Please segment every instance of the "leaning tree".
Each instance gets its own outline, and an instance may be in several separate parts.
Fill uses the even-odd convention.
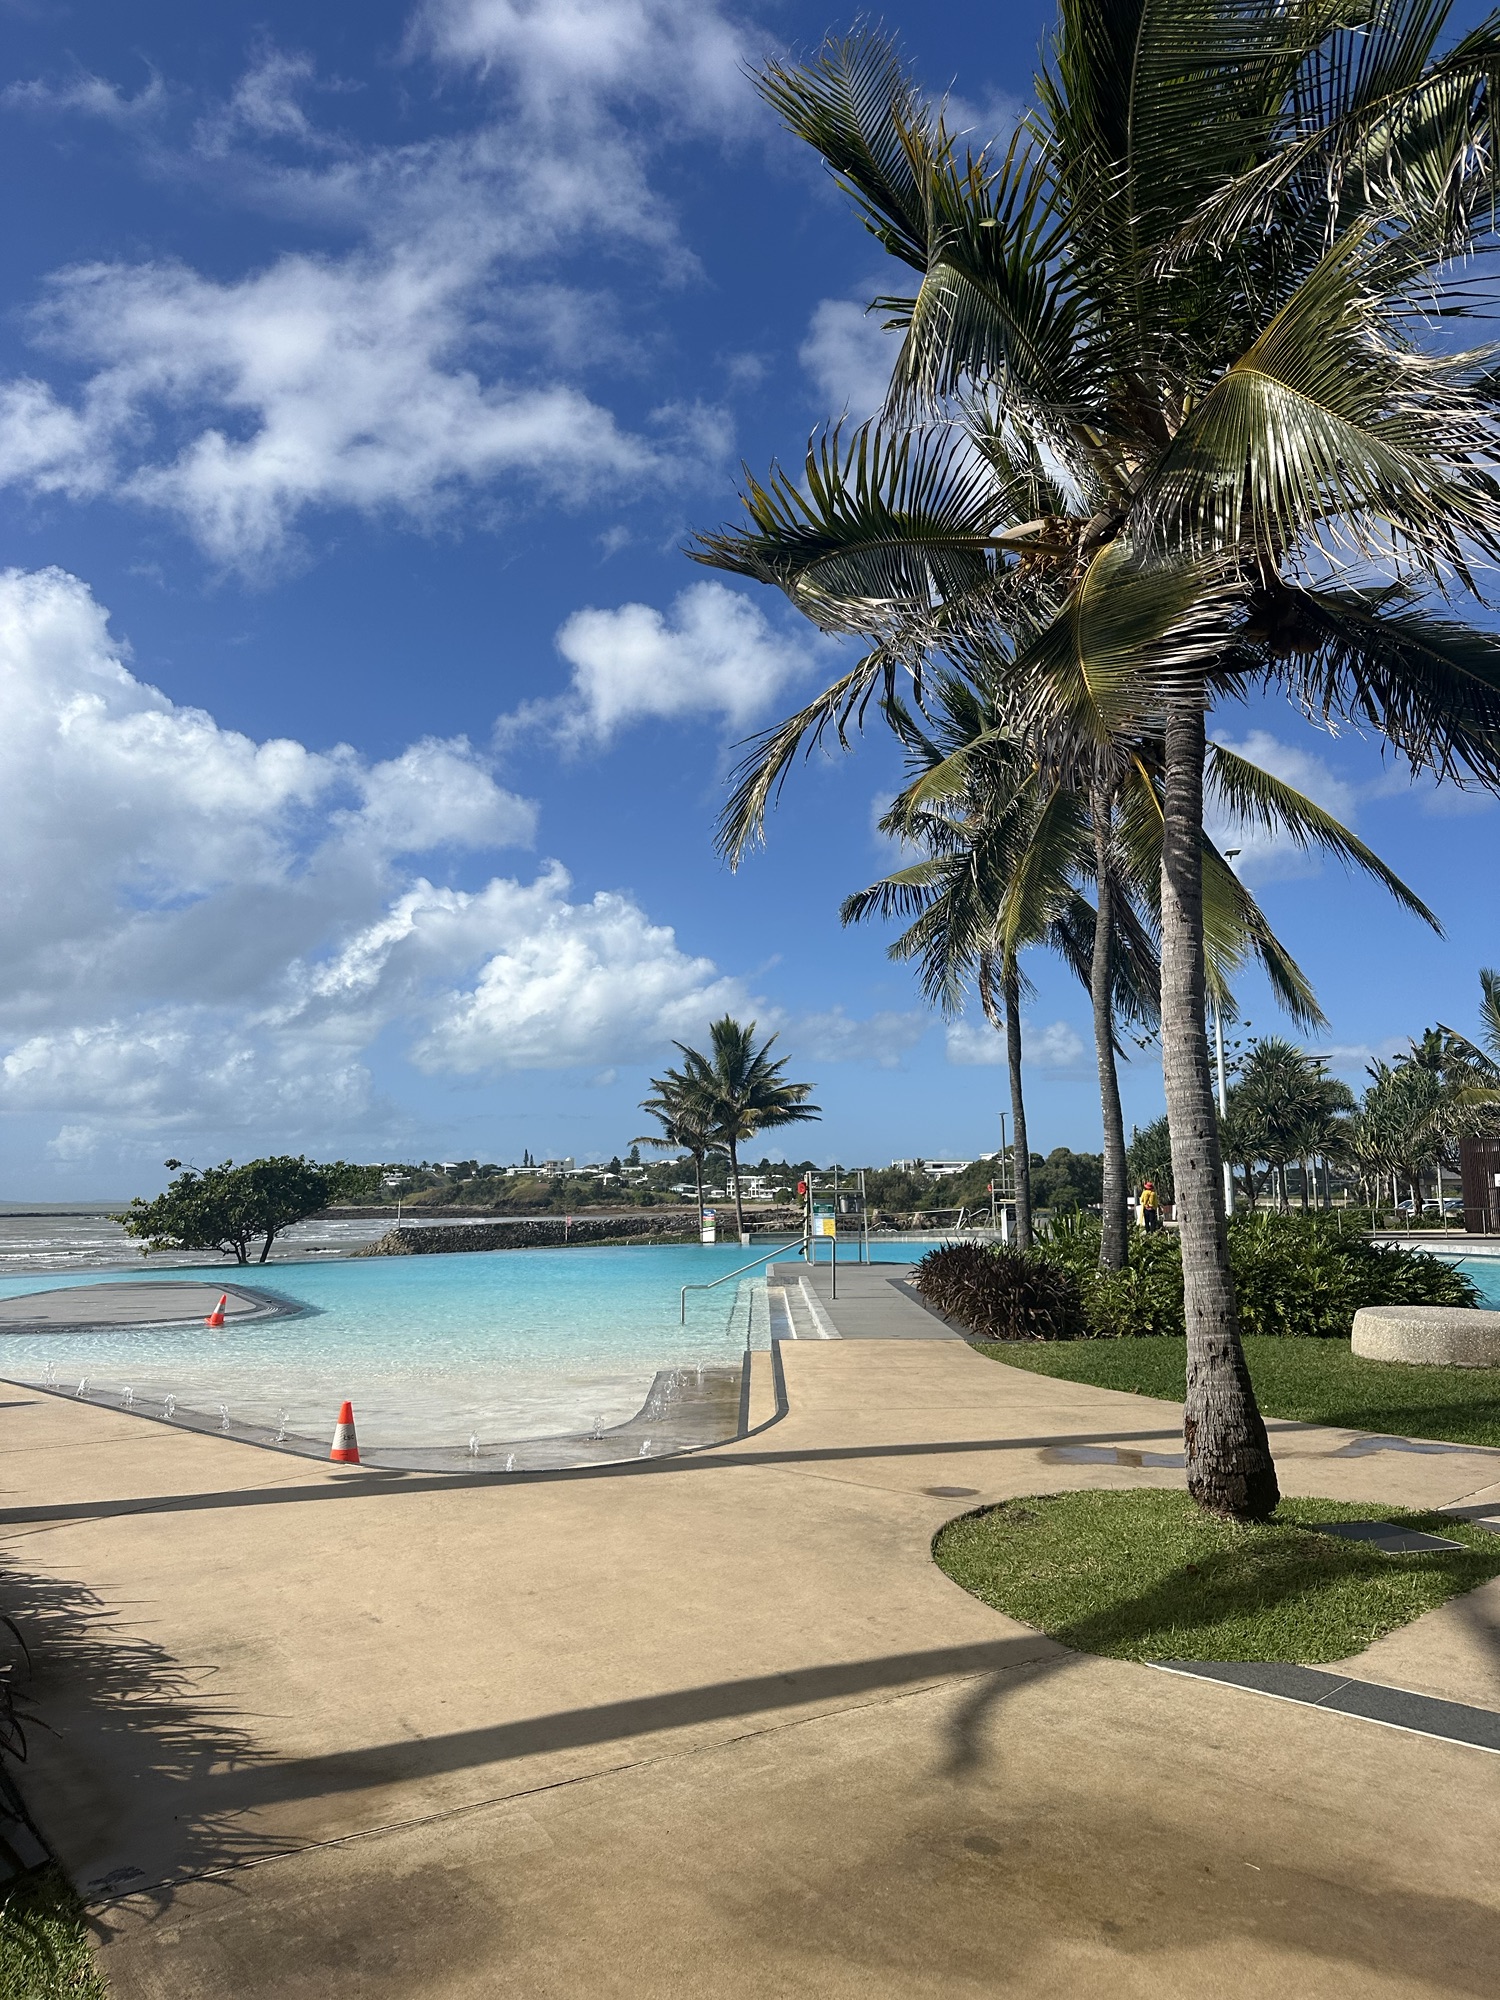
[[[1493,80],[1500,69],[1500,22],[1445,44],[1445,0],[1064,0],[1032,110],[1003,152],[964,153],[881,37],[863,33],[798,66],[770,65],[760,87],[791,129],[816,148],[908,282],[874,304],[903,336],[881,420],[814,440],[800,480],[778,470],[746,486],[742,524],[699,540],[699,559],[777,586],[816,623],[864,642],[859,659],[811,704],[757,742],[731,798],[722,838],[733,856],[759,833],[769,799],[800,752],[904,688],[920,706],[923,666],[934,658],[1011,685],[1043,750],[1063,766],[1161,736],[1162,1046],[1186,1290],[1188,1487],[1204,1506],[1242,1518],[1264,1517],[1279,1497],[1274,1466],[1239,1344],[1205,1021],[1203,794],[1207,708],[1254,685],[1281,687],[1310,715],[1372,727],[1411,767],[1461,782],[1500,783],[1500,645],[1451,615],[1479,560],[1500,554],[1493,355],[1433,335],[1476,307],[1464,260],[1494,239]]]

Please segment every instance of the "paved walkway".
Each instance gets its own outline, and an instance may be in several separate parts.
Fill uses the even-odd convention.
[[[783,1343],[786,1419],[733,1446],[694,1458],[499,1480],[334,1471],[19,1390],[0,1393],[5,1553],[29,1630],[48,1625],[40,1695],[59,1736],[38,1736],[29,1796],[93,1905],[115,2000],[489,1999],[494,1995],[744,1996],[1188,1996],[1489,1996],[1500,1957],[1500,1765],[1484,1752],[1133,1665],[1079,1657],[990,1611],[930,1563],[930,1537],[955,1511],[1016,1492],[1179,1483],[1176,1407],[999,1367],[955,1341],[850,1338]],[[1365,1450],[1351,1433],[1281,1425],[1275,1440],[1287,1492],[1500,1508],[1500,1452]],[[1497,1707],[1494,1585],[1411,1626],[1347,1670]],[[772,1357],[756,1356],[751,1417],[775,1412]]]

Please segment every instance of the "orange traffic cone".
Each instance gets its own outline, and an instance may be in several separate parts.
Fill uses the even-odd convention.
[[[359,1464],[360,1460],[351,1402],[347,1399],[341,1404],[335,1427],[330,1458],[334,1463]]]
[[[225,1309],[227,1305],[227,1293],[223,1293],[220,1297],[216,1306],[205,1321],[205,1325],[210,1328],[217,1328],[225,1326]]]

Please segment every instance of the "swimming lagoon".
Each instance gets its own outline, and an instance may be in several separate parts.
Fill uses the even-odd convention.
[[[463,1445],[470,1438],[538,1438],[623,1423],[639,1409],[659,1370],[737,1365],[747,1346],[766,1346],[765,1279],[755,1270],[730,1278],[750,1258],[735,1244],[472,1252],[253,1266],[140,1267],[109,1272],[110,1281],[171,1279],[242,1284],[302,1309],[294,1314],[210,1330],[198,1324],[0,1336],[0,1373],[12,1380],[131,1391],[133,1407],[160,1410],[170,1395],[182,1409],[229,1412],[235,1423],[317,1437],[330,1429],[340,1400],[353,1400],[362,1446]],[[0,1299],[101,1281],[95,1269],[0,1278]],[[679,1323],[680,1287],[725,1277],[718,1289],[689,1293],[685,1326]],[[872,1246],[885,1260],[906,1261],[929,1245]]]
[[[131,1407],[160,1413],[170,1396],[183,1411],[228,1412],[235,1424],[317,1438],[329,1433],[339,1402],[353,1400],[362,1446],[463,1448],[470,1438],[522,1440],[612,1428],[634,1417],[661,1370],[736,1367],[746,1348],[767,1345],[769,1326],[761,1269],[730,1276],[749,1259],[735,1244],[477,1252],[250,1266],[134,1266],[109,1273],[111,1281],[186,1279],[242,1284],[292,1305],[293,1314],[210,1330],[200,1324],[0,1335],[0,1374],[14,1381],[131,1395]],[[0,1276],[0,1299],[99,1282],[97,1269]],[[1461,1261],[1488,1306],[1500,1307],[1500,1257]],[[875,1261],[907,1264],[932,1244],[910,1240],[871,1244]],[[680,1287],[721,1278],[727,1283],[688,1295],[686,1325],[679,1324]]]

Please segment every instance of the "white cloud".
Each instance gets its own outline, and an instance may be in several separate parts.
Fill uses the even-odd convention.
[[[976,153],[982,149],[1002,153],[1024,114],[1025,107],[1021,100],[1007,92],[993,89],[980,100],[972,101],[951,92],[944,101],[944,115],[947,128],[959,142],[958,151],[961,159],[966,149]]]
[[[1368,1081],[1366,1070],[1377,1061],[1389,1062],[1409,1048],[1409,1042],[1399,1037],[1387,1037],[1378,1045],[1364,1044],[1330,1044],[1308,1051],[1326,1064],[1334,1074],[1356,1081],[1361,1085]]]
[[[664,1052],[669,1041],[700,1033],[714,1015],[750,1005],[741,982],[721,976],[710,960],[683,954],[670,927],[653,924],[629,897],[602,893],[582,905],[568,902],[569,877],[555,863],[532,884],[493,881],[480,897],[446,897],[404,910],[412,926],[391,946],[445,962],[486,953],[473,985],[446,995],[431,1007],[431,1028],[413,1051],[420,1068],[461,1073],[647,1060]]]
[[[1254,729],[1241,743],[1222,736],[1225,747],[1304,793],[1353,829],[1359,798],[1355,787],[1330,769],[1326,763],[1297,745],[1287,744],[1264,729]],[[1317,852],[1300,852],[1286,836],[1237,821],[1210,790],[1206,802],[1206,830],[1220,849],[1237,848],[1241,851],[1234,865],[1238,876],[1250,884],[1317,875],[1323,860]]]
[[[851,1018],[839,1007],[828,1012],[798,1017],[786,1032],[795,1040],[798,1055],[812,1060],[866,1062],[885,1069],[899,1068],[903,1054],[918,1043],[932,1025],[932,1016],[921,1011],[883,1011],[864,1019]]]
[[[535,815],[464,741],[422,740],[383,762],[283,739],[257,742],[154,690],[127,668],[101,608],[79,580],[56,571],[0,573],[0,681],[8,726],[0,740],[0,785],[8,802],[6,871],[0,885],[0,1109],[61,1122],[48,1147],[59,1164],[155,1143],[240,1146],[248,1132],[284,1146],[359,1145],[386,1117],[370,1071],[376,1042],[428,1073],[468,1077],[542,1068],[602,1069],[664,1057],[673,1038],[697,1038],[727,1008],[775,1026],[780,1014],[619,891],[579,897],[561,864],[544,862],[530,880],[496,875],[475,889],[444,883],[426,857],[530,842]],[[890,1058],[922,1031],[921,1017],[888,1014],[863,1024],[836,1013],[808,1026],[826,1059]]]
[[[430,0],[417,16],[417,36],[441,58],[497,76],[510,86],[524,111],[538,122],[585,116],[604,104],[669,107],[693,129],[716,131],[746,122],[755,104],[742,70],[752,47],[711,0]]]
[[[799,360],[812,378],[822,404],[831,417],[844,411],[857,420],[875,414],[883,406],[901,336],[885,331],[878,315],[867,313],[863,305],[847,299],[823,299],[814,309],[806,336],[799,350]]]
[[[637,602],[610,610],[587,608],[572,615],[556,634],[557,649],[573,670],[568,693],[553,700],[530,704],[499,724],[502,736],[518,728],[545,727],[573,745],[605,745],[624,728],[647,719],[720,718],[740,730],[759,718],[787,685],[811,667],[822,644],[809,633],[805,640],[783,637],[754,600],[715,581],[703,581],[680,592],[667,614]]]
[[[47,342],[93,371],[75,404],[29,379],[0,388],[0,450],[8,467],[35,490],[83,498],[107,491],[174,513],[214,558],[250,567],[278,546],[305,509],[343,506],[428,521],[458,494],[511,474],[564,502],[626,482],[660,478],[669,468],[655,445],[622,432],[609,412],[567,384],[516,387],[463,366],[457,354],[469,332],[484,263],[438,244],[330,261],[292,255],[242,280],[220,284],[179,265],[93,266],[66,273],[52,283],[43,320]],[[152,452],[149,442],[176,439],[184,413],[188,435],[180,447]],[[207,406],[216,414],[200,428],[192,417]]]
[[[15,82],[0,90],[0,106],[10,110],[27,110],[46,114],[69,113],[92,117],[125,130],[155,120],[166,107],[169,98],[163,80],[155,72],[133,97],[110,82],[91,73],[81,71],[65,82],[54,84],[38,79]]]
[[[1043,1027],[1023,1022],[1022,1041],[1023,1061],[1026,1067],[1058,1075],[1079,1073],[1085,1061],[1085,1042],[1067,1022],[1059,1021]],[[950,1024],[946,1032],[947,1061],[960,1066],[1002,1066],[1006,1060],[1005,1036],[983,1022],[960,1021]]]
[[[669,405],[629,431],[574,378],[583,369],[622,366],[617,314],[606,299],[582,299],[554,276],[560,255],[597,241],[613,256],[643,251],[671,272],[687,270],[671,211],[650,185],[652,154],[674,136],[724,133],[754,106],[738,32],[711,6],[685,0],[476,0],[427,8],[419,40],[441,59],[483,69],[499,96],[469,129],[399,146],[362,146],[313,122],[305,100],[330,88],[306,57],[267,48],[175,153],[154,128],[145,155],[152,171],[355,236],[344,252],[278,255],[257,270],[220,278],[168,261],[87,265],[53,274],[31,326],[56,367],[0,383],[0,475],[34,492],[84,500],[105,496],[168,512],[217,562],[252,570],[274,557],[306,515],[344,507],[425,526],[457,504],[502,485],[557,504],[675,484],[723,458],[732,441],[724,412],[689,402]],[[116,116],[154,106],[157,84],[130,101],[100,78],[21,86],[34,108]],[[628,110],[649,102],[670,115],[643,122]]]

